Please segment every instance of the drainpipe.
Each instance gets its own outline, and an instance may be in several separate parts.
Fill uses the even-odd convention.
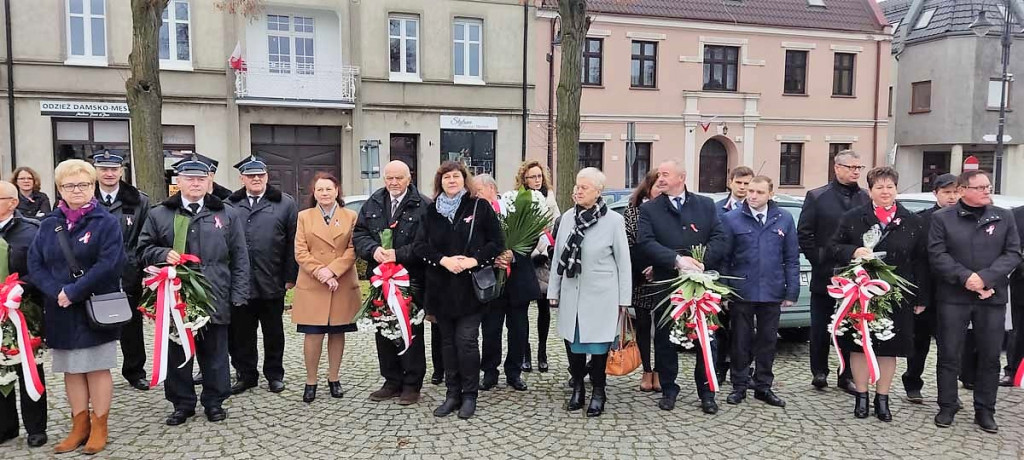
[[[878,167],[878,155],[877,151],[878,145],[878,133],[879,103],[881,52],[881,41],[876,40],[876,66],[874,92],[874,109],[872,115],[872,124],[873,128],[872,135],[872,150],[874,158],[873,165]]]
[[[547,119],[547,165],[549,173],[553,171],[554,161],[553,157],[554,143],[554,57],[555,45],[554,45],[556,29],[555,19],[551,19],[550,27],[549,48],[547,59],[549,66],[548,85],[547,89],[548,95],[548,99],[547,110],[548,114]]]
[[[15,103],[14,90],[13,63],[12,28],[10,0],[4,0],[5,27],[7,80],[7,93],[9,113],[9,127],[10,147],[11,169],[17,168],[15,125]]]
[[[528,72],[529,15],[529,2],[523,1],[523,8],[524,27],[523,44],[523,55],[522,94],[522,136],[521,140],[522,144],[521,161],[525,162],[527,155],[527,140],[528,118],[528,86],[527,84]]]

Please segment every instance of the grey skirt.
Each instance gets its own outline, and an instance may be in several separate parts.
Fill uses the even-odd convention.
[[[57,373],[66,373],[79,374],[102,370],[107,370],[117,367],[117,341],[112,341],[88,348],[67,350],[59,349],[51,349],[50,354],[52,361],[52,372]]]

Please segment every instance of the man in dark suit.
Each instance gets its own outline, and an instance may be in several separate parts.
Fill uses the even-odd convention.
[[[870,199],[866,191],[860,188],[857,182],[864,167],[859,155],[851,150],[843,150],[834,157],[835,181],[807,192],[798,224],[798,236],[800,248],[812,267],[812,277],[810,285],[811,299],[810,367],[813,376],[812,385],[820,390],[828,386],[827,379],[829,372],[829,357],[831,344],[827,328],[835,309],[836,301],[826,293],[835,265],[826,254],[828,242],[836,230],[841,216],[852,208],[868,204]],[[849,367],[838,377],[837,386],[850,394],[856,394]],[[844,353],[844,359],[849,363],[849,356]]]
[[[922,375],[924,371],[926,361],[932,339],[935,335],[935,326],[937,305],[924,305],[924,309],[915,308],[914,327],[914,347],[913,352],[907,359],[907,369],[902,378],[908,401],[913,403],[920,404],[924,401],[921,391],[923,387]],[[957,176],[950,174],[944,174],[932,180],[936,202],[933,207],[923,210],[918,213],[924,219],[924,230],[928,231],[933,214],[938,210],[955,205],[959,199],[959,193],[957,183]],[[933,295],[925,297],[935,299]]]
[[[286,290],[294,286],[299,271],[294,254],[294,244],[297,221],[297,204],[291,196],[268,184],[268,170],[265,162],[252,155],[233,166],[239,170],[244,186],[227,199],[243,219],[250,262],[251,289],[248,304],[234,309],[229,334],[229,351],[238,379],[231,389],[232,394],[239,394],[257,385],[258,375],[257,327],[262,331],[264,354],[263,373],[268,382],[268,390],[277,394],[285,389],[283,361],[285,342],[282,318]]]
[[[971,170],[959,175],[958,184],[962,199],[955,205],[933,213],[929,234],[929,258],[936,280],[936,298],[940,299],[938,306],[938,352],[937,379],[940,410],[933,422],[943,428],[951,426],[957,411],[957,378],[961,366],[960,354],[968,324],[972,324],[977,344],[976,380],[974,394],[975,423],[984,431],[995,434],[999,430],[994,417],[998,388],[1000,356],[1004,333],[1005,307],[1008,300],[1009,274],[1022,263],[1020,237],[1013,215],[1010,211],[991,205],[991,181],[985,171]]]
[[[106,150],[91,156],[96,169],[98,178],[95,193],[96,199],[113,215],[118,218],[121,226],[127,258],[122,275],[122,288],[128,296],[133,315],[131,321],[122,328],[120,341],[123,357],[122,374],[132,387],[139,390],[149,390],[149,382],[146,377],[146,351],[143,336],[143,315],[136,309],[143,293],[142,280],[142,267],[138,260],[136,250],[140,233],[150,208],[149,197],[123,179],[123,156]]]
[[[726,213],[742,206],[748,194],[748,188],[754,176],[754,172],[749,166],[737,166],[730,171],[728,177],[729,187],[729,195],[716,203],[720,219]],[[716,340],[718,344],[718,354],[715,366],[719,381],[724,382],[731,367],[731,345],[733,341],[731,327],[731,312],[725,308],[718,316],[722,326],[716,333]]]
[[[711,199],[687,191],[685,184],[686,173],[682,162],[671,160],[662,163],[658,169],[658,186],[662,191],[662,196],[641,205],[636,248],[645,264],[652,267],[655,280],[661,281],[674,278],[679,270],[700,270],[717,268],[723,258],[724,235],[715,204]],[[655,362],[663,393],[658,405],[663,410],[673,410],[680,388],[676,383],[678,371],[678,348],[669,340],[671,325],[666,324],[658,327],[655,337]],[[714,394],[709,387],[702,359],[698,350],[697,364],[694,370],[694,376],[703,411],[708,414],[717,413],[718,409]],[[704,244],[708,249],[702,264],[691,257],[692,247]],[[712,355],[718,346],[712,341]]]

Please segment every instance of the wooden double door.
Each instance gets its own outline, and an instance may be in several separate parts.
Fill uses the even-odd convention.
[[[338,126],[257,125],[251,125],[251,152],[268,163],[269,183],[296,198],[300,209],[310,207],[312,181],[317,172],[327,172],[341,180],[340,160],[341,156],[341,136],[342,128]]]

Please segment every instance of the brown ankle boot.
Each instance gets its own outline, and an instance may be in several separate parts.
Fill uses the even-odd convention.
[[[107,422],[109,413],[98,417],[94,412],[91,417],[91,431],[87,442],[82,452],[87,455],[92,455],[104,450],[107,443],[108,433],[108,429]]]
[[[54,447],[54,452],[59,454],[73,451],[86,442],[89,437],[91,429],[90,419],[89,418],[90,414],[88,410],[83,411],[73,415],[72,422],[72,429],[66,438],[60,443]]]

